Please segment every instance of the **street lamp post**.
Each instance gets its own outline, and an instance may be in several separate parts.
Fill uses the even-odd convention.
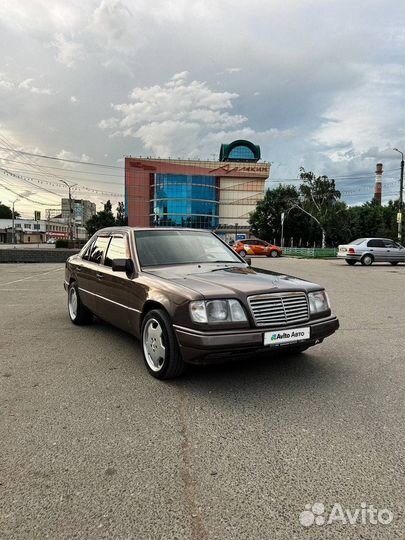
[[[235,242],[237,242],[237,237],[238,223],[235,223]]]
[[[15,203],[19,201],[20,199],[17,198],[17,199],[12,202],[12,244],[15,245]]]
[[[404,156],[403,152],[402,152],[396,148],[392,149],[401,154],[401,167],[400,184],[399,205],[398,220],[397,218],[398,226],[398,239],[399,243],[401,243],[402,235],[402,219],[403,197],[403,191],[404,169]]]
[[[290,211],[295,208],[299,209],[310,217],[318,224],[321,229],[322,233],[322,248],[325,248],[326,244],[326,235],[325,231],[323,227],[317,218],[303,208],[297,204],[295,204],[287,210],[285,218],[286,217],[287,217]],[[282,221],[284,222],[285,217]]]

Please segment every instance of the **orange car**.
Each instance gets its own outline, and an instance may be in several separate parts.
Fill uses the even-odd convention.
[[[233,246],[233,248],[237,253],[243,257],[247,255],[264,255],[268,257],[277,257],[282,255],[282,249],[279,247],[268,243],[262,240],[254,239],[248,239],[246,240],[240,240],[236,242]]]

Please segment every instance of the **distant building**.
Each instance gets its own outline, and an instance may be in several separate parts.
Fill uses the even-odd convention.
[[[260,147],[244,140],[238,140],[228,144],[221,144],[219,161],[211,161],[138,158],[126,157],[125,162],[125,205],[129,226],[176,226],[211,229],[226,235],[237,230],[241,233],[249,231],[248,214],[255,210],[257,202],[263,198],[266,180],[270,173],[270,163],[260,161]]]
[[[88,200],[76,199],[71,199],[72,211],[73,224],[80,226],[85,226],[86,222],[94,215],[96,214],[96,204]],[[69,218],[69,199],[64,197],[61,201],[62,215],[64,221],[68,222]]]
[[[42,243],[46,242],[50,239],[69,239],[69,228],[67,223],[57,220],[53,221],[47,220],[37,220],[16,218],[14,223],[15,239],[15,243]],[[0,243],[13,243],[12,230],[12,219],[0,219]],[[75,224],[73,233],[74,239],[87,239],[87,233],[84,227]]]

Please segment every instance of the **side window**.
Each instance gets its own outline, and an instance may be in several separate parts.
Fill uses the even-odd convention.
[[[89,258],[90,252],[91,254],[91,249],[94,243],[94,240],[93,240],[85,247],[82,253],[82,259],[88,260]]]
[[[385,246],[384,242],[380,239],[371,239],[373,240],[369,240],[367,244],[367,247],[375,247],[384,248]]]
[[[104,254],[107,248],[110,239],[111,238],[107,237],[99,236],[92,245],[89,255],[89,261],[99,264],[101,263]]]
[[[104,261],[104,265],[111,267],[112,265],[112,260],[117,259],[125,259],[129,258],[129,252],[127,238],[120,236],[115,236],[111,239]]]
[[[398,248],[398,244],[391,240],[385,240],[384,243],[386,248]]]

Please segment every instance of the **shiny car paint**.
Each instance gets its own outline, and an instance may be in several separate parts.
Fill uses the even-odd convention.
[[[140,267],[136,246],[137,230],[146,230],[126,227],[99,230],[78,255],[70,256],[66,263],[65,276],[65,289],[73,282],[77,283],[80,299],[86,308],[100,318],[140,338],[142,321],[148,311],[152,309],[163,309],[168,315],[173,326],[183,360],[187,362],[205,363],[218,357],[257,350],[275,351],[277,346],[263,346],[264,332],[275,329],[256,326],[247,300],[252,295],[300,292],[306,293],[322,290],[320,286],[301,279],[273,272],[263,272],[252,269],[242,258],[240,263],[210,263]],[[208,324],[197,324],[190,318],[190,301],[209,299],[239,299],[246,313],[248,321]],[[86,259],[86,251],[98,241],[117,237],[122,238],[126,241],[128,257],[134,262],[131,273],[121,271],[117,272],[105,264],[104,257],[97,263]],[[311,338],[305,344],[309,346],[316,344],[338,329],[339,322],[329,309],[320,316],[310,315],[307,321],[300,325],[311,328]],[[277,325],[277,329],[296,328],[296,324]],[[214,234],[205,230],[204,234]]]

